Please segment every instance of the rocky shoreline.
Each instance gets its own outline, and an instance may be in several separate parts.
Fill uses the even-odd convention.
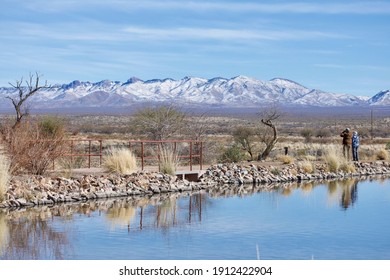
[[[108,198],[151,195],[155,194],[205,190],[211,190],[224,185],[239,186],[250,184],[265,188],[278,187],[278,183],[308,181],[329,180],[365,177],[375,175],[383,175],[390,176],[390,162],[381,161],[354,163],[354,172],[327,172],[327,167],[325,163],[315,164],[315,173],[306,173],[302,167],[294,164],[282,166],[278,168],[271,166],[267,167],[250,163],[242,164],[220,164],[212,166],[195,182],[179,179],[178,177],[156,172],[139,172],[129,175],[109,174],[76,176],[71,178],[34,176],[20,176],[14,177],[10,180],[8,189],[5,195],[5,201],[0,204],[0,208],[7,208],[30,207],[40,205],[51,205],[62,203],[85,201]]]

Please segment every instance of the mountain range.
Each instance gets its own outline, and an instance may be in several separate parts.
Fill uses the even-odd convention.
[[[195,77],[186,77],[179,80],[169,79],[155,79],[146,81],[133,77],[124,82],[105,80],[96,83],[76,81],[66,84],[56,84],[47,89],[43,89],[31,97],[30,104],[35,108],[41,108],[112,107],[122,107],[145,103],[159,103],[163,102],[177,104],[222,107],[257,107],[265,104],[276,103],[286,106],[316,106],[320,107],[349,106],[385,106],[390,105],[390,90],[382,91],[372,97],[360,97],[349,94],[339,94],[327,92],[321,90],[308,88],[296,82],[287,79],[277,78],[267,81],[263,81],[244,76],[239,76],[229,79],[219,77],[211,79],[207,79]],[[4,98],[7,96],[16,96],[17,92],[11,87],[0,87],[0,108],[12,107],[11,101]]]

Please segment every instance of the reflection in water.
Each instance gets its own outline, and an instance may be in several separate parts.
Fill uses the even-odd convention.
[[[90,201],[79,203],[55,205],[48,207],[36,207],[28,209],[0,209],[0,259],[65,259],[71,255],[73,234],[78,235],[74,220],[76,215],[89,217],[98,214],[103,217],[109,230],[120,232],[125,230],[131,235],[137,236],[143,231],[159,231],[163,233],[168,233],[170,229],[191,224],[200,224],[204,215],[213,204],[216,197],[240,197],[251,196],[260,192],[267,192],[288,197],[298,190],[307,196],[319,186],[326,187],[328,197],[337,201],[343,210],[347,210],[357,202],[358,179],[348,179],[341,181],[315,182],[299,182],[258,186],[248,185],[240,186],[222,185],[209,190],[193,193],[181,193],[154,195],[149,197],[130,197],[104,200]]]
[[[9,235],[9,230],[5,215],[6,214],[4,214],[0,212],[0,256],[4,254],[8,243]]]
[[[0,245],[1,251],[0,257],[6,259],[39,259],[46,258],[63,259],[64,257],[63,250],[69,245],[66,233],[55,230],[51,225],[50,218],[52,214],[48,208],[45,209],[48,211],[14,211],[7,214],[3,212],[0,212]]]
[[[342,194],[340,204],[343,209],[346,210],[351,206],[357,201],[357,196],[358,188],[357,190],[358,181],[355,179],[352,179],[348,180],[342,181],[341,185],[342,189]]]

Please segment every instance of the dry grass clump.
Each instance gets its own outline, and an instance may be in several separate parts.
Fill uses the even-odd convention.
[[[0,155],[0,202],[4,201],[6,192],[7,191],[8,183],[10,176],[9,167],[10,169],[10,164],[8,158],[1,154]]]
[[[108,150],[108,155],[105,157],[104,166],[109,172],[113,172],[123,174],[129,174],[137,170],[137,164],[135,155],[128,149],[124,148],[112,148]]]
[[[329,145],[325,150],[324,161],[326,162],[328,169],[328,171],[332,172],[336,172],[340,169],[339,168],[345,160],[343,156],[334,145]]]
[[[294,163],[294,158],[288,155],[282,155],[278,157],[278,160],[282,162],[284,164],[290,164]]]
[[[347,173],[352,173],[356,171],[356,169],[353,163],[345,161],[342,161],[339,167],[339,170],[344,172]]]
[[[327,165],[329,171],[332,172],[337,172],[338,169],[340,165],[340,161],[338,157],[337,157],[335,153],[330,152],[325,155],[324,159]]]
[[[171,175],[175,175],[176,174],[176,170],[179,162],[179,158],[177,152],[176,152],[172,149],[171,148],[162,146],[163,147],[159,147],[159,168],[160,172]]]
[[[387,150],[386,149],[382,149],[378,151],[377,151],[375,155],[377,161],[378,160],[385,160],[385,161],[389,160],[389,154]]]
[[[313,173],[315,168],[314,167],[313,163],[311,161],[305,160],[301,162],[298,165],[298,166],[303,172],[308,173]]]

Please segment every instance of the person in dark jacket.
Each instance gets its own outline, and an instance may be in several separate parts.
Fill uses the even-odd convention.
[[[343,154],[345,158],[350,159],[350,153],[352,141],[352,136],[349,128],[347,128],[339,135],[343,138],[342,142],[343,146]]]
[[[352,149],[353,161],[359,161],[358,153],[359,143],[360,141],[359,136],[357,131],[354,131],[352,137]]]

